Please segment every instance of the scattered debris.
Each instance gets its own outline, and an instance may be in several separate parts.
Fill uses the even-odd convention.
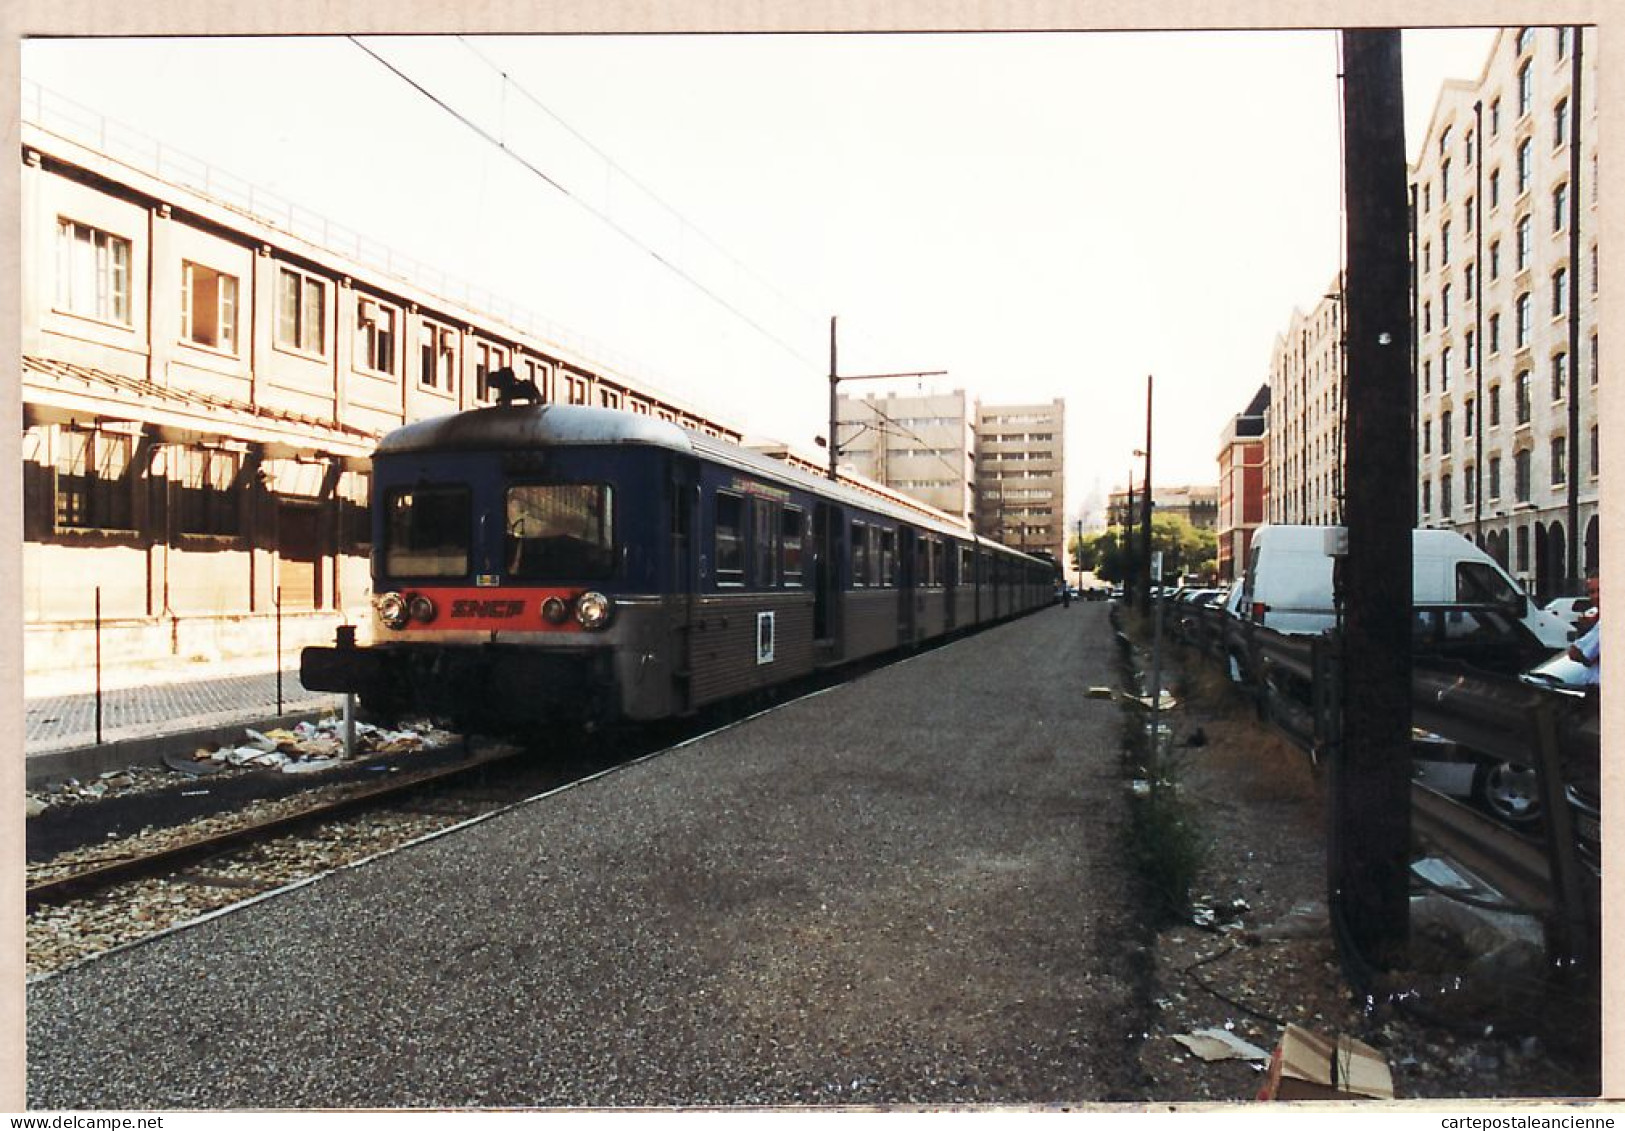
[[[1305,1028],[1289,1023],[1279,1045],[1270,1059],[1269,1075],[1257,1098],[1261,1100],[1370,1099],[1394,1099],[1394,1092],[1391,1070],[1383,1057],[1369,1045],[1346,1035],[1329,1040]]]
[[[1263,1062],[1271,1059],[1271,1053],[1236,1036],[1225,1028],[1207,1028],[1188,1034],[1177,1034],[1172,1038],[1206,1061],[1229,1059],[1239,1059]]]
[[[1192,922],[1197,927],[1216,932],[1242,929],[1241,915],[1251,910],[1250,906],[1245,900],[1237,898],[1225,903],[1214,901],[1199,901],[1193,909]]]

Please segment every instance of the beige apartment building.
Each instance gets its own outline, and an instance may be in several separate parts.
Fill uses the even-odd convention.
[[[1271,357],[1264,431],[1267,453],[1267,516],[1270,523],[1303,524],[1338,524],[1341,520],[1344,384],[1341,282],[1339,274],[1308,313],[1294,309],[1287,330],[1276,338]]]
[[[535,331],[293,232],[287,218],[265,217],[136,156],[113,158],[74,139],[69,128],[26,119],[21,126],[21,340],[24,659],[30,686],[88,690],[98,650],[110,682],[162,668],[183,672],[295,663],[301,645],[331,641],[336,625],[369,623],[368,458],[378,435],[405,422],[479,405],[492,399],[486,377],[504,365],[535,381],[546,399],[644,412],[738,441],[740,434]]]
[[[974,512],[976,402],[960,389],[949,393],[889,394],[857,398],[844,396],[837,397],[837,436],[841,460],[852,472],[898,491],[969,524]]]
[[[1595,32],[1589,29],[1534,27],[1502,30],[1477,80],[1448,82],[1440,93],[1412,179],[1416,236],[1418,526],[1455,529],[1482,545],[1540,598],[1579,589],[1585,573],[1598,565],[1600,476],[1599,437],[1597,134]]]
[[[1021,550],[1051,555],[1057,562],[1065,563],[1065,400],[1057,398],[1047,403],[1016,405],[982,405],[977,416],[976,526],[979,533]]]

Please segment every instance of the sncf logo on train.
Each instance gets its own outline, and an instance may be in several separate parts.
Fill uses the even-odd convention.
[[[454,619],[501,619],[517,617],[523,612],[525,602],[517,600],[480,599],[459,599],[451,603],[450,616]]]

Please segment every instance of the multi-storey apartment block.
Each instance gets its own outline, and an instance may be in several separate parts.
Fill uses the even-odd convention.
[[[938,510],[970,523],[974,512],[974,478],[976,402],[960,390],[942,394],[888,395],[859,398],[840,396],[837,400],[837,433],[841,458],[855,473],[902,492]]]
[[[1270,399],[1270,387],[1263,385],[1243,412],[1232,418],[1223,431],[1218,459],[1219,477],[1217,504],[1218,570],[1220,579],[1233,580],[1245,565],[1254,531],[1263,523],[1267,512],[1266,477],[1266,415]]]
[[[26,675],[88,681],[98,652],[110,673],[236,660],[266,668],[292,659],[304,643],[329,642],[338,623],[368,624],[370,526],[367,520],[369,455],[379,434],[404,422],[490,402],[489,374],[504,366],[536,382],[545,399],[646,412],[737,441],[741,435],[542,335],[299,235],[274,221],[128,158],[115,159],[34,120],[21,129],[21,340],[24,654]]]
[[[1579,590],[1581,577],[1598,565],[1599,436],[1597,132],[1594,34],[1588,30],[1544,27],[1502,30],[1477,81],[1449,82],[1440,94],[1413,177],[1416,258],[1418,525],[1455,529],[1479,542],[1540,597]]]
[[[1270,523],[1333,524],[1341,521],[1344,381],[1341,279],[1339,275],[1308,314],[1295,309],[1286,332],[1277,338],[1272,351],[1264,432],[1267,437],[1267,513]]]
[[[978,532],[1021,550],[1051,555],[1056,562],[1065,562],[1065,402],[1060,397],[1046,404],[982,406],[977,419],[976,522]]]

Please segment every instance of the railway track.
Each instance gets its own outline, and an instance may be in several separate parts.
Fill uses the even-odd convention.
[[[438,784],[448,784],[511,760],[516,752],[506,747],[498,753],[480,755],[466,761],[413,774],[339,796],[317,800],[293,810],[217,832],[208,831],[146,851],[70,869],[67,873],[30,884],[26,890],[26,909],[30,915],[43,906],[61,904],[119,884],[161,876],[194,863],[319,822],[337,819],[402,798]]]

